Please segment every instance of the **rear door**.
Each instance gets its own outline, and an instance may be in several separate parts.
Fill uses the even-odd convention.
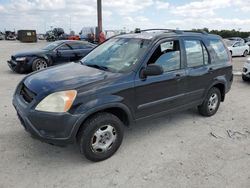
[[[140,119],[151,116],[174,109],[183,104],[183,98],[185,90],[185,70],[182,63],[182,48],[179,39],[170,39],[161,41],[156,45],[151,55],[145,63],[144,66],[145,67],[149,64],[157,64],[162,66],[164,71],[163,75],[153,76],[149,76],[143,80],[140,75],[139,71],[137,75],[135,81],[135,98],[136,96],[135,105],[136,119]]]
[[[183,40],[184,45],[185,49],[185,53],[186,71],[187,75],[186,79],[187,83],[186,92],[186,103],[195,103],[193,104],[199,103],[202,101],[207,87],[208,89],[209,85],[213,79],[214,75],[213,76],[214,72],[213,67],[210,60],[211,59],[209,55],[208,50],[204,42],[201,38],[188,37],[184,37]]]

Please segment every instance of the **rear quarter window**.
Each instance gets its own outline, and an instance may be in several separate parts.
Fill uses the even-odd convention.
[[[223,43],[220,39],[210,39],[209,41],[210,45],[214,52],[214,55],[212,57],[213,63],[225,63],[229,61],[230,59],[226,48]]]

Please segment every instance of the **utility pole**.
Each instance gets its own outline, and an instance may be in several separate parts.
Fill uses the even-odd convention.
[[[70,19],[69,22],[70,20],[70,28],[69,29],[71,34],[72,29],[71,29],[71,15],[69,19]]]
[[[98,23],[98,30],[97,34],[98,38],[99,36],[102,31],[102,0],[97,0],[97,17],[98,21],[97,19]]]

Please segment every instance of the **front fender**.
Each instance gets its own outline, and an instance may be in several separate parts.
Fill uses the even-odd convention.
[[[48,56],[44,54],[40,54],[42,55],[37,55],[38,58],[43,58],[48,62],[49,66],[52,65],[52,59]]]
[[[50,66],[52,63],[52,62],[50,58],[46,55],[36,55],[29,57],[29,63],[28,61],[29,66],[32,66],[33,61],[38,58],[42,58],[46,60],[49,64]]]
[[[134,123],[134,118],[131,112],[131,111],[128,106],[120,102],[110,102],[112,103],[100,104],[95,106],[91,106],[85,107],[84,108],[80,106],[80,107],[77,111],[77,113],[81,113],[81,115],[74,127],[72,132],[74,137],[76,136],[79,129],[85,120],[91,115],[100,111],[102,111],[109,108],[119,108],[123,110],[124,110],[128,117],[129,123],[130,124]],[[96,103],[92,101],[88,102],[91,104],[92,102],[92,104]],[[82,111],[78,110],[81,109]]]

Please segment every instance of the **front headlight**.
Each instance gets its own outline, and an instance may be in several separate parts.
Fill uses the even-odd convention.
[[[49,112],[67,112],[71,107],[76,97],[77,93],[77,91],[75,90],[68,90],[70,91],[66,91],[56,92],[49,95],[45,98],[36,106],[35,110]]]
[[[17,56],[16,61],[26,61],[26,57],[18,57]]]

